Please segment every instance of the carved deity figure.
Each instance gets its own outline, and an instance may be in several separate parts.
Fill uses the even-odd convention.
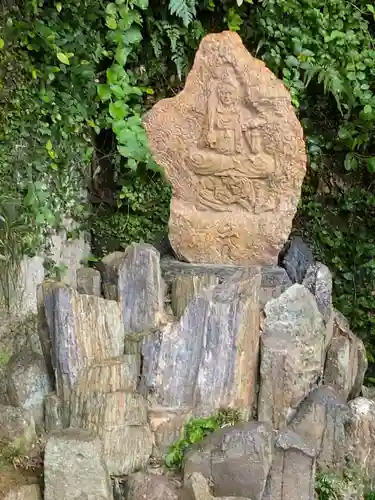
[[[241,86],[232,69],[227,69],[215,83],[209,96],[206,123],[203,133],[201,143],[192,153],[193,171],[201,177],[201,204],[206,207],[221,211],[228,211],[228,205],[237,204],[248,210],[254,210],[256,203],[256,191],[254,187],[254,182],[264,182],[272,177],[275,168],[273,157],[263,151],[261,136],[261,127],[264,121],[256,116],[258,113],[255,107],[245,106],[241,94]]]

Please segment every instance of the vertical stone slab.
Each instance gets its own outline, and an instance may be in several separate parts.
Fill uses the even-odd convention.
[[[133,243],[123,253],[117,252],[107,255],[103,260],[103,287],[106,298],[117,300],[120,304],[125,332],[129,333],[140,332],[159,326],[164,316],[164,288],[161,276],[159,252],[150,245]]]
[[[352,418],[350,423],[347,428],[348,457],[351,463],[360,470],[364,477],[369,480],[369,490],[374,490],[375,484],[375,402],[362,397],[360,397],[351,401],[349,404],[352,414]]]
[[[190,302],[179,322],[167,325],[147,338],[143,346],[143,364],[142,377],[145,390],[149,393],[155,394],[159,404],[168,407],[198,407],[203,411],[209,413],[221,407],[233,407],[243,411],[246,415],[250,415],[254,403],[258,363],[259,341],[259,294],[261,275],[259,268],[252,268],[221,284],[203,291]]]
[[[218,279],[209,275],[205,275],[201,276],[179,276],[174,279],[172,283],[171,298],[171,302],[172,310],[177,319],[180,319],[191,300],[201,291],[205,288],[211,286],[218,284]]]
[[[324,371],[324,383],[334,386],[337,392],[341,394],[347,399],[352,399],[360,395],[361,390],[365,374],[367,370],[368,364],[365,348],[363,343],[350,329],[349,324],[345,317],[337,311],[333,312],[333,337],[328,347]]]
[[[321,375],[324,361],[325,333],[325,326],[313,295],[303,285],[295,284],[285,291],[279,298],[269,301],[265,307],[265,317],[261,344],[260,385],[258,404],[258,417],[260,421],[272,422],[273,428],[278,429],[284,427],[300,403],[308,394]]]
[[[56,380],[56,393],[62,401],[65,410],[64,421],[68,424],[68,417],[71,392],[74,388],[81,371],[95,362],[122,355],[124,346],[124,333],[119,306],[116,302],[89,295],[82,295],[61,284],[50,289],[44,295],[44,306],[51,344],[52,362]]]
[[[351,416],[350,408],[346,403],[345,399],[340,396],[330,387],[321,386],[312,392],[300,405],[295,416],[288,427],[313,445],[316,451],[317,464],[320,471],[333,471],[337,473],[343,472],[346,466],[347,442],[345,430]]]
[[[311,444],[304,440],[297,434],[289,430],[278,433],[276,440],[276,446],[271,469],[267,482],[266,488],[263,500],[312,500],[314,497],[315,479],[315,451]]]
[[[46,445],[44,463],[44,479],[45,487],[44,496],[45,500],[79,500],[83,499],[108,500],[113,500],[112,487],[109,474],[104,461],[102,445],[99,439],[86,430],[80,429],[68,429],[52,434],[49,438]]]
[[[104,457],[108,469],[111,475],[122,476],[145,467],[152,451],[153,438],[147,422],[147,400],[135,391],[138,380],[139,358],[135,355],[129,355],[94,364],[82,371],[72,397],[71,422],[72,426],[90,430],[100,437],[103,443]]]
[[[276,264],[278,254],[289,235],[306,169],[306,157],[302,128],[294,112],[289,94],[284,85],[265,66],[263,62],[252,57],[237,34],[226,31],[218,34],[209,34],[202,40],[184,88],[177,96],[159,101],[146,116],[144,122],[154,158],[164,169],[173,189],[169,227],[169,237],[175,253],[188,262],[254,264]]]

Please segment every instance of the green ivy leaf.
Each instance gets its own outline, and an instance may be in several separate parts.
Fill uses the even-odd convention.
[[[106,7],[106,13],[110,16],[114,17],[117,13],[117,9],[116,4],[111,2]]]
[[[126,31],[124,38],[124,43],[128,44],[129,45],[134,45],[138,43],[142,40],[142,36],[141,31],[138,26],[133,26],[129,29]]]
[[[367,160],[367,168],[370,173],[375,173],[375,155]]]
[[[285,60],[285,64],[290,68],[294,67],[298,67],[300,66],[300,62],[295,56],[291,55],[289,55]]]
[[[133,3],[133,6],[137,7],[142,10],[146,10],[148,8],[149,4],[149,0],[133,0],[132,5]]]
[[[354,153],[348,153],[345,158],[344,162],[344,166],[347,171],[356,170],[358,166],[358,161]]]
[[[57,11],[58,12],[60,13],[62,9],[62,5],[61,2],[57,2],[55,6]]]
[[[117,28],[117,22],[115,18],[111,16],[108,16],[106,19],[106,24],[109,29],[114,30]]]
[[[116,120],[121,120],[125,117],[126,113],[126,109],[124,105],[125,104],[123,101],[119,100],[118,101],[112,102],[109,105],[109,112],[112,118]]]
[[[4,43],[5,45],[4,40],[4,39],[0,38],[0,50],[4,48]]]
[[[64,53],[62,52],[58,52],[57,55],[58,60],[62,63],[66,65],[70,65],[69,57]]]
[[[99,96],[102,101],[105,101],[110,99],[112,94],[111,91],[110,86],[107,84],[98,84],[97,87],[97,91]]]

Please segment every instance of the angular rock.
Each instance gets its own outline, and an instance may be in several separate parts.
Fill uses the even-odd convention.
[[[55,392],[51,392],[45,396],[44,401],[45,425],[45,431],[48,433],[58,431],[63,429],[63,408],[62,402]]]
[[[337,392],[341,394],[347,399],[352,399],[358,397],[361,391],[364,378],[368,365],[365,348],[362,340],[355,336],[350,329],[348,322],[344,316],[337,311],[334,311],[333,322],[333,337],[327,351],[324,373],[324,383],[334,386]]]
[[[316,451],[317,464],[320,471],[325,472],[330,470],[336,473],[343,472],[346,465],[346,457],[347,445],[346,441],[345,428],[350,420],[350,410],[344,398],[338,396],[332,388],[322,386],[311,392],[307,398],[300,405],[295,416],[289,425],[290,429],[312,444]]]
[[[138,358],[132,354],[118,359],[108,360],[82,371],[72,397],[71,416],[71,426],[88,429],[100,437],[103,443],[104,457],[110,474],[119,476],[128,474],[145,466],[152,452],[153,438],[147,423],[147,401],[139,394],[131,391],[135,389],[138,372]]]
[[[86,430],[70,428],[50,435],[46,445],[44,463],[44,481],[45,485],[44,500],[88,499],[97,500],[113,500],[112,487],[109,474],[104,461],[101,441]]]
[[[171,301],[172,310],[177,319],[180,319],[184,312],[187,306],[195,296],[205,288],[218,284],[218,278],[208,275],[204,275],[202,276],[179,276],[172,282]]]
[[[302,284],[313,294],[316,300],[318,309],[322,315],[325,322],[327,325],[329,323],[332,313],[332,276],[327,266],[319,262],[307,269],[307,272]]]
[[[184,426],[193,415],[191,410],[187,409],[183,409],[167,408],[158,406],[160,407],[151,407],[148,412],[148,421],[154,437],[154,445],[153,456],[157,457],[161,457],[165,455],[172,444],[180,439],[181,439]]]
[[[265,305],[269,300],[273,298],[277,298],[288,288],[292,285],[292,283],[286,272],[283,268],[275,266],[266,266],[262,268],[262,276],[260,294],[260,308],[263,309]]]
[[[218,497],[227,496],[242,497],[246,495],[253,500],[261,500],[271,465],[273,448],[272,429],[266,424],[259,422],[249,422],[229,427],[220,429],[200,442],[198,446],[187,454],[184,465],[184,482],[186,488],[191,488],[191,479],[194,473],[200,473],[207,479],[212,479],[214,496]]]
[[[290,430],[286,430],[279,433],[276,440],[276,446],[270,474],[268,478],[263,500],[311,500],[316,497],[314,495],[315,481],[315,451],[311,444],[304,440],[297,434]]]
[[[32,413],[36,425],[41,428],[44,424],[44,398],[52,389],[51,381],[49,375],[45,361],[42,356],[31,351],[25,347],[20,353],[13,355],[8,364],[7,369],[8,380],[7,393],[9,402],[14,406],[28,410]]]
[[[193,473],[191,477],[191,487],[193,496],[193,500],[212,500],[216,499],[221,500],[250,500],[252,499],[241,497],[222,497],[218,498],[217,496],[214,497],[211,492],[207,479],[200,473]],[[188,497],[191,498],[191,496]]]
[[[302,400],[307,396],[311,389],[317,382],[322,373],[324,359],[323,355],[325,343],[325,326],[313,296],[303,285],[295,284],[282,293],[279,298],[271,300],[265,305],[265,318],[261,343],[260,386],[258,401],[258,419],[262,421],[271,422],[274,429],[280,429],[285,426]]]
[[[0,444],[24,451],[28,449],[34,445],[36,441],[35,421],[31,413],[24,409],[11,406],[0,405]]]
[[[150,245],[134,243],[127,247],[124,253],[118,252],[107,255],[103,260],[103,287],[106,298],[117,300],[121,308],[124,327],[126,333],[135,333],[158,327],[164,318],[164,288],[161,276],[160,263],[160,256],[156,249]]]
[[[306,171],[306,159],[302,128],[293,111],[290,96],[282,83],[265,67],[264,63],[252,57],[245,48],[239,36],[231,31],[206,36],[202,41],[183,91],[175,97],[159,101],[146,116],[144,123],[154,158],[164,169],[173,189],[169,227],[169,237],[175,253],[190,262],[253,264],[276,263],[277,256],[289,234],[300,195],[301,185]]]
[[[301,284],[309,268],[315,263],[313,255],[307,244],[298,236],[294,236],[287,243],[282,253],[281,260],[281,265],[286,271],[292,282]]]
[[[122,355],[124,343],[124,331],[119,307],[116,302],[90,295],[82,295],[61,284],[58,286],[54,285],[44,292],[44,301],[46,318],[51,341],[52,361],[56,379],[56,393],[62,401],[64,409],[64,425],[69,425],[69,415],[70,395],[82,370],[93,363]]]
[[[178,485],[170,479],[166,477],[143,473],[142,472],[129,476],[126,486],[126,500],[180,500],[180,493]]]
[[[369,489],[374,491],[375,484],[375,402],[362,397],[359,397],[348,403],[352,413],[352,419],[346,430],[347,434],[348,458],[351,463],[360,470],[364,477],[368,479],[369,483]]]
[[[209,414],[222,407],[234,407],[249,415],[255,402],[255,394],[258,363],[259,335],[259,300],[260,272],[256,268],[252,268],[222,284],[203,291],[191,301],[178,323],[168,325],[158,332],[149,336],[145,342],[142,352],[143,356],[142,383],[147,395],[152,393],[159,404],[166,407],[187,408],[198,407]]]
[[[93,268],[81,267],[83,268],[78,269],[76,274],[77,284],[77,291],[82,294],[93,295],[100,297],[101,295],[101,275],[99,271]]]

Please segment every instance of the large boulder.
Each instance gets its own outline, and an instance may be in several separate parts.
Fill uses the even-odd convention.
[[[44,358],[39,354],[32,352],[26,347],[19,353],[12,356],[7,368],[8,382],[7,386],[8,402],[14,406],[23,408],[30,411],[34,418],[36,425],[41,428],[44,424],[44,398],[52,389],[52,384]]]
[[[203,414],[211,414],[218,408],[232,406],[249,416],[255,404],[256,384],[258,365],[259,339],[259,292],[261,276],[259,269],[251,268],[223,283],[202,291],[189,304],[179,322],[167,325],[159,331],[148,336],[143,344],[142,389],[148,397],[152,396],[158,405],[170,408],[197,408]]]
[[[180,500],[180,485],[164,476],[143,473],[139,472],[139,473],[129,476],[126,483],[126,500]]]
[[[101,441],[86,430],[70,428],[50,435],[46,445],[44,463],[44,481],[45,487],[44,500],[90,499],[101,500],[113,500],[112,487],[109,474],[104,461]]]
[[[197,447],[188,452],[184,465],[184,479],[185,487],[192,489],[191,479],[194,473],[200,473],[207,479],[212,480],[214,496],[249,497],[253,500],[262,500],[265,486],[272,462],[273,442],[272,429],[266,424],[259,422],[248,422],[219,430],[201,441]]]
[[[169,236],[174,251],[189,262],[255,264],[276,263],[278,254],[289,234],[298,203],[302,184],[306,169],[306,157],[302,129],[293,109],[290,96],[284,85],[266,67],[263,62],[252,57],[237,34],[227,31],[219,34],[211,34],[203,38],[183,91],[173,98],[159,101],[146,116],[144,123],[154,158],[164,169],[173,189],[169,227]]]
[[[189,492],[186,487],[187,492],[184,497],[184,490],[181,496],[181,500],[198,500],[251,500],[250,498],[238,497],[239,496],[233,497],[234,496],[226,497],[218,497],[213,495],[210,488],[208,480],[200,473],[193,473],[190,479],[191,481],[191,488]]]
[[[290,419],[300,403],[308,394],[321,375],[323,367],[325,339],[325,326],[313,295],[302,285],[294,284],[276,299],[270,300],[265,307],[265,316],[261,346],[260,385],[258,404],[258,420],[271,422],[274,429],[282,429]]]

